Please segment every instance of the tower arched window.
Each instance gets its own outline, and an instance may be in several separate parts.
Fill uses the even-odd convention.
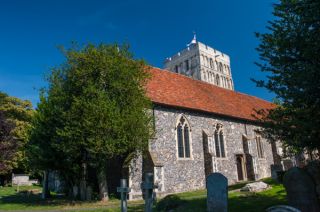
[[[214,66],[213,61],[211,57],[210,60],[210,68],[212,68],[213,70]]]
[[[220,83],[220,78],[218,74],[216,76],[216,85],[218,85],[219,87]]]
[[[215,149],[215,153],[216,157],[222,157],[222,158],[226,157],[225,148],[225,144],[223,131],[222,126],[221,124],[217,124],[214,133]]]
[[[231,67],[227,66],[228,75],[230,76],[231,74],[230,68]]]
[[[184,116],[181,116],[179,119],[176,129],[177,133],[177,137],[178,153],[178,157],[181,158],[189,158],[191,157],[190,142],[190,132],[191,130],[189,125],[188,122]]]
[[[221,62],[219,64],[219,70],[218,71],[222,73],[223,73],[223,66]]]

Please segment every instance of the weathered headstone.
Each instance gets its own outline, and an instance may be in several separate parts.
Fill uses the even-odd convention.
[[[266,212],[301,212],[300,210],[290,206],[284,205],[276,205],[278,206],[273,206],[267,209],[266,208]]]
[[[295,167],[287,171],[287,172],[284,176],[283,184],[284,184],[287,194],[288,203],[289,205],[299,209],[303,212],[319,212],[320,210],[319,204],[317,198],[315,187],[315,185],[312,179],[304,169]]]
[[[154,178],[153,173],[146,173],[145,178],[145,180],[142,185],[142,189],[144,190],[145,198],[145,212],[151,212],[152,210],[153,203],[154,197],[154,189],[157,188],[157,185],[154,185]]]
[[[92,187],[91,186],[87,186],[86,193],[86,199],[87,201],[91,201],[92,199]]]
[[[207,211],[210,212],[218,212],[216,211],[223,212],[227,212],[227,206],[228,192],[227,187],[228,183],[226,177],[220,173],[213,173],[208,176],[206,180],[207,192]]]
[[[265,190],[269,188],[268,184],[267,184],[263,182],[252,182],[254,183],[250,183],[246,184],[243,188],[242,187],[240,191],[244,191],[257,192]]]
[[[72,189],[72,194],[74,199],[76,199],[79,193],[79,187],[77,186],[73,186]]]
[[[121,193],[121,212],[127,212],[127,199],[128,193],[129,193],[131,189],[128,186],[127,188],[127,183],[126,179],[120,179],[120,187],[117,187],[117,192]]]
[[[313,161],[309,162],[307,166],[305,167],[307,172],[308,172],[311,177],[312,178],[314,182],[316,187],[316,191],[319,202],[320,200],[320,162],[318,159],[317,161]]]

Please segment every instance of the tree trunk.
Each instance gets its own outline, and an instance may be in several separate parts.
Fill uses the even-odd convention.
[[[42,195],[42,199],[45,199],[50,197],[49,184],[49,171],[47,170],[44,171],[43,184]]]
[[[97,174],[99,189],[99,194],[101,201],[107,201],[109,200],[109,196],[107,182],[106,167],[104,166],[100,166],[99,171],[98,169]]]

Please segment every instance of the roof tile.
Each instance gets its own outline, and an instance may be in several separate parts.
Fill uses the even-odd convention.
[[[253,96],[248,95],[219,87],[208,83],[190,78],[183,75],[156,68],[150,68],[151,78],[147,84],[146,88],[148,97],[150,98],[152,102],[165,105],[190,109],[212,113],[229,116],[231,117],[255,121],[256,110],[265,109],[270,109],[275,107],[275,105],[271,103]]]

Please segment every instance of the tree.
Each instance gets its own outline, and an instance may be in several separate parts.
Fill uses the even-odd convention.
[[[264,113],[265,117],[262,121],[265,125],[264,135],[270,138],[283,141],[285,145],[295,150],[299,150],[307,149],[312,150],[316,149],[320,150],[320,59],[319,55],[320,51],[320,2],[313,0],[281,0],[279,4],[274,4],[274,13],[275,19],[269,22],[268,28],[269,32],[257,35],[261,42],[257,49],[260,55],[262,62],[258,64],[262,72],[268,73],[267,80],[254,80],[259,87],[264,87],[276,94],[277,103],[277,107],[267,113]]]
[[[14,138],[11,133],[15,126],[11,123],[9,123],[5,116],[3,111],[0,111],[0,163],[0,175],[2,175],[6,174],[13,169],[14,165],[13,160],[14,162],[15,155],[17,151],[18,147],[17,142]]]
[[[100,195],[102,198],[107,191],[106,175],[113,171],[107,170],[106,161],[117,156],[126,156],[147,150],[148,141],[152,133],[151,127],[152,119],[148,110],[151,104],[145,93],[144,87],[149,75],[142,60],[134,60],[132,55],[126,46],[110,45],[102,44],[98,46],[88,45],[80,49],[75,47],[65,51],[66,63],[57,68],[53,69],[48,81],[50,86],[42,93],[41,98],[33,124],[33,128],[31,136],[30,151],[35,165],[42,168],[48,168],[63,171],[64,178],[69,182],[69,186],[78,185],[85,188],[87,167],[90,166],[97,170],[97,175]]]
[[[10,157],[7,157],[6,162],[6,169],[0,169],[0,175],[10,175],[13,169],[19,172],[28,172],[29,170],[28,163],[25,152],[25,147],[29,139],[28,132],[30,128],[30,122],[33,114],[33,110],[31,102],[26,100],[22,100],[18,98],[9,96],[1,91],[0,94],[0,109],[2,121],[2,128],[4,134],[6,139],[2,140],[3,144],[8,144],[6,148],[0,150],[0,154],[6,157],[5,155],[10,152]],[[10,133],[8,136],[4,133]]]

